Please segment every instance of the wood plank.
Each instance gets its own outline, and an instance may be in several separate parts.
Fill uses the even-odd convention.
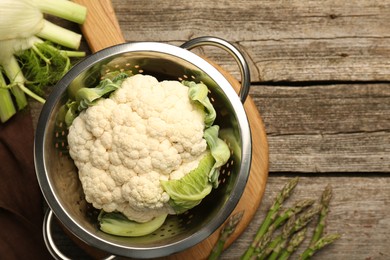
[[[125,41],[123,37],[122,32],[119,26],[112,4],[111,0],[96,0],[92,2],[88,0],[73,0],[74,2],[86,7],[88,11],[88,14],[85,21],[81,26],[82,33],[84,38],[86,39],[88,43],[94,43],[89,45],[91,51],[95,52],[107,47],[117,44],[123,43]],[[96,26],[96,24],[100,24],[100,26]]]
[[[357,172],[367,172],[376,173],[381,172],[386,173],[390,172],[390,136],[389,132],[376,132],[372,133],[360,133],[327,135],[310,135],[274,136],[268,137],[270,156],[270,171],[291,172],[306,172],[310,173],[329,172],[348,172],[352,173]]]
[[[266,129],[269,144],[270,160],[270,172],[390,172],[390,84],[372,84],[348,85],[311,86],[307,87],[264,86],[252,86],[250,93],[262,116]]]
[[[390,202],[390,180],[389,176],[373,176],[367,177],[363,174],[358,176],[341,177],[337,175],[316,177],[300,177],[300,181],[293,194],[287,202],[286,207],[301,199],[308,198],[318,198],[327,184],[330,184],[333,188],[333,196],[325,230],[325,233],[341,232],[342,238],[332,245],[328,246],[313,257],[313,259],[331,260],[336,259],[390,259],[390,248],[386,242],[390,239],[390,207],[388,206]],[[276,194],[281,188],[290,178],[271,174],[268,179],[266,189],[261,206],[253,220],[246,230],[236,242],[224,252],[222,259],[238,259],[249,244],[262,221]],[[310,224],[307,235],[311,235],[314,227],[315,221]],[[308,242],[306,239],[299,249],[298,253],[302,252]],[[291,259],[297,259],[296,256]]]
[[[304,134],[329,134],[362,132],[385,131],[390,130],[390,84],[342,84],[319,86],[321,85],[305,86],[303,82],[301,86],[264,86],[252,85],[250,92],[251,96],[261,112],[262,116],[266,122],[267,132],[270,135]]]
[[[377,0],[371,1],[360,0],[348,1],[339,1],[335,0],[317,1],[306,0],[302,1],[216,1],[202,0],[195,2],[179,3],[172,1],[133,2],[132,4],[119,0],[114,0],[113,4],[118,17],[120,26],[127,41],[163,41],[177,45],[191,38],[207,35],[221,37],[233,43],[245,53],[250,64],[253,82],[282,81],[367,80],[390,80],[390,15],[390,2]],[[204,48],[203,53],[237,77],[238,73],[234,60],[219,50]]]
[[[390,38],[367,38],[360,36],[356,38],[351,36],[317,39],[311,39],[312,35],[308,35],[309,40],[304,38],[298,39],[285,39],[276,41],[270,40],[260,42],[240,43],[245,52],[249,53],[250,59],[254,64],[251,71],[253,80],[258,81],[371,81],[389,81],[390,64],[389,60],[390,54]]]

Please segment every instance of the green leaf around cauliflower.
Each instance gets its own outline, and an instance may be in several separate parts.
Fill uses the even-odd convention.
[[[188,87],[189,87],[189,98],[194,101],[199,103],[201,105],[205,112],[205,123],[206,127],[212,126],[216,118],[216,112],[208,96],[208,88],[205,84],[201,83],[196,83],[192,81],[183,81],[182,84]]]
[[[101,211],[98,217],[100,231],[101,230],[104,232],[112,235],[128,237],[137,237],[147,235],[155,231],[162,226],[165,221],[167,214],[163,214],[155,218],[148,222],[142,223],[136,222],[128,219],[126,216],[119,212],[110,212],[108,213],[102,210]]]
[[[70,100],[62,107],[67,109],[64,121],[69,128],[73,121],[77,116],[78,116],[80,112],[86,109],[91,106],[95,105],[98,100],[102,98],[107,97],[113,92],[120,88],[122,83],[127,77],[131,76],[130,74],[122,72],[113,72],[106,74],[104,79],[96,86],[91,88],[87,87],[82,87],[78,89],[75,87],[69,95],[75,98],[74,100]]]
[[[205,197],[210,193],[212,189],[212,185],[209,181],[209,174],[215,163],[214,157],[209,151],[200,161],[198,167],[191,171],[186,175],[180,179],[176,180],[160,181],[163,188],[168,194],[170,197],[169,204],[175,211],[178,214],[182,213],[194,207],[200,203],[204,197]]]
[[[76,101],[79,105],[78,110],[81,111],[95,104],[97,100],[111,93],[120,88],[122,82],[129,76],[125,73],[112,74],[114,75],[112,77],[108,77],[108,76],[104,79],[100,81],[100,82],[96,87],[92,88],[80,88],[76,93]]]
[[[212,168],[209,174],[209,180],[213,185],[214,188],[217,188],[219,183],[218,179],[221,166],[227,163],[230,157],[230,150],[227,144],[223,140],[218,137],[219,133],[219,125],[214,125],[204,130],[204,139],[205,139],[213,157],[215,159],[215,163]]]

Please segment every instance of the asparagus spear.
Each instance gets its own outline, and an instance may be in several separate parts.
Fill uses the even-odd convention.
[[[322,194],[321,199],[321,209],[318,222],[311,240],[310,245],[311,246],[313,246],[320,238],[322,236],[325,225],[327,215],[329,210],[329,206],[332,195],[332,189],[330,185],[327,185]]]
[[[264,235],[271,224],[275,219],[278,214],[280,208],[283,203],[290,195],[296,186],[300,178],[296,177],[291,180],[285,185],[277,196],[273,204],[270,208],[264,220],[258,230],[252,242],[241,258],[241,260],[247,260],[251,258],[260,239]]]
[[[313,245],[309,246],[301,255],[299,259],[301,260],[305,260],[310,259],[311,255],[312,256],[318,251],[324,247],[332,243],[341,237],[340,234],[336,234],[338,233],[334,234],[327,235],[321,238]]]
[[[276,245],[271,254],[267,259],[270,260],[276,260],[282,249],[283,250],[285,248],[288,242],[288,239],[290,235],[290,231],[293,227],[295,220],[295,216],[289,219],[289,220],[284,227],[282,232],[281,234],[282,240]]]
[[[280,260],[287,259],[297,248],[303,241],[306,235],[307,228],[305,227],[300,230],[292,235],[290,239],[291,240],[286,239],[275,248],[270,256],[267,260],[276,260],[276,259]]]
[[[214,260],[218,259],[223,251],[225,243],[231,234],[234,232],[244,213],[244,211],[241,211],[236,213],[230,217],[228,222],[227,223],[222,229],[220,233],[220,235],[217,242],[213,248],[208,258],[208,260]]]
[[[332,189],[329,184],[324,190],[321,197],[321,210],[319,213],[319,219],[308,248],[301,254],[301,259],[307,259],[311,257],[316,251],[338,239],[339,239],[340,235],[338,234],[332,234],[321,238],[326,222],[326,218],[329,210],[329,206],[332,195]]]
[[[294,227],[296,220],[297,222],[296,216],[292,216],[287,222],[284,226],[283,229],[282,233],[273,240],[265,245],[267,247],[259,251],[257,255],[257,259],[266,259],[271,252],[288,238],[290,232]]]
[[[306,235],[306,228],[303,228],[303,229],[293,235],[290,240],[286,248],[282,250],[282,251],[279,257],[278,256],[278,260],[287,260],[291,255],[291,254],[295,252],[295,251],[303,241],[305,239]]]
[[[254,252],[258,254],[259,252],[263,250],[265,245],[268,243],[272,235],[276,229],[282,225],[282,224],[293,216],[300,213],[302,211],[313,204],[316,201],[312,199],[304,199],[302,200],[301,200],[296,203],[290,208],[281,213],[276,219],[269,227],[266,233],[262,236],[258,242],[258,243]]]
[[[267,256],[274,250],[277,245],[281,243],[285,240],[290,236],[303,228],[312,220],[314,216],[318,214],[321,208],[319,205],[315,205],[307,210],[300,216],[294,221],[294,218],[292,218],[285,224],[286,226],[286,231],[285,231],[268,244],[263,251],[258,255],[258,259],[266,259]]]

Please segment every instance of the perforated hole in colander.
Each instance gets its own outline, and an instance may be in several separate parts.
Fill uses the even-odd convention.
[[[55,131],[55,148],[58,150],[59,154],[60,157],[69,154],[68,150],[69,150],[68,144],[67,140],[68,130],[64,122],[59,122],[56,124]]]

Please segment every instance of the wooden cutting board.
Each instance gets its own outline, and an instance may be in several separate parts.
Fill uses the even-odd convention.
[[[243,217],[235,231],[226,243],[226,248],[235,241],[248,225],[252,219],[261,202],[264,192],[268,175],[269,160],[268,159],[268,145],[264,125],[259,112],[250,95],[245,102],[244,106],[249,122],[252,134],[252,162],[249,179],[241,199],[232,214],[242,211],[244,211]],[[76,2],[86,6],[88,10],[87,19],[81,28],[83,34],[92,52],[94,52],[113,45],[125,42],[113,8],[110,0],[73,0]],[[203,259],[207,258],[218,238],[220,230],[220,228],[207,239],[195,246],[182,252],[161,259],[171,260],[176,259]],[[238,93],[240,87],[240,83],[228,73],[216,64],[208,60],[213,65],[224,75]],[[90,247],[73,237],[79,246],[92,256],[99,258],[105,253]]]

